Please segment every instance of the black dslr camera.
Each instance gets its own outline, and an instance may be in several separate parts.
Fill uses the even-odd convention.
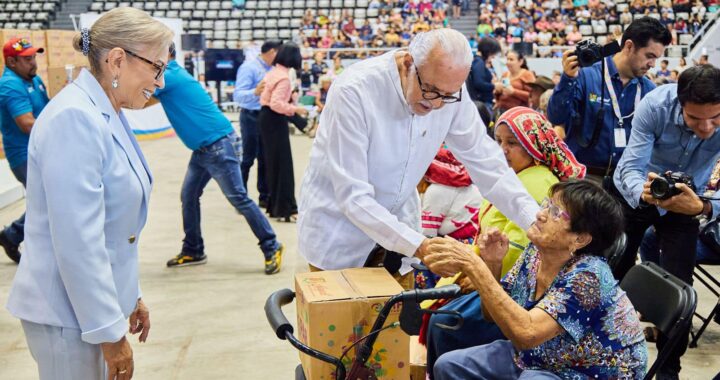
[[[611,42],[603,46],[600,45],[590,40],[583,40],[577,44],[574,54],[578,57],[578,62],[580,67],[588,67],[601,60],[606,57],[611,56],[617,53],[621,50],[620,45],[616,42]]]
[[[674,186],[677,183],[684,183],[695,192],[696,190],[694,183],[693,177],[683,172],[667,172],[652,180],[650,187],[651,194],[655,199],[662,200],[668,199],[682,192]]]

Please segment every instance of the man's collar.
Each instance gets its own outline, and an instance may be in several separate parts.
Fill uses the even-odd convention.
[[[620,81],[622,80],[620,76],[620,74],[614,61],[613,56],[611,56],[606,58],[606,62],[608,70],[609,73],[611,78]],[[626,85],[634,84],[641,80],[641,78],[635,77],[633,77],[628,81]]]
[[[257,57],[258,62],[259,61],[263,68],[264,68],[267,70],[268,70],[273,67],[271,66],[273,65],[268,65],[262,57],[263,56],[259,55]]]
[[[14,77],[26,83],[32,83],[32,80],[29,81],[23,78],[11,69],[10,68],[6,66],[4,71],[3,76],[7,75],[11,77]]]

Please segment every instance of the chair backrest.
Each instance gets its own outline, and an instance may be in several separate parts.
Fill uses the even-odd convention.
[[[645,379],[651,379],[657,370],[661,366],[680,339],[682,334],[690,323],[697,304],[697,295],[692,287],[652,262],[645,262],[631,268],[622,280],[620,287],[624,290],[635,309],[667,336],[668,341],[647,373]]]
[[[616,266],[623,254],[626,248],[627,242],[627,238],[625,233],[622,233],[620,237],[616,240],[614,244],[608,248],[603,252],[603,257],[605,257],[610,268],[614,271]]]

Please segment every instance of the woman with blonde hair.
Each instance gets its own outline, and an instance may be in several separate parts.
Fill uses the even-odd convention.
[[[132,8],[117,8],[101,16],[89,30],[85,29],[74,39],[73,47],[88,57],[91,71],[82,70],[77,79],[51,100],[34,125],[29,144],[26,231],[26,251],[18,268],[6,307],[22,323],[29,349],[38,366],[40,379],[131,379],[134,369],[132,348],[124,335],[140,333],[139,342],[146,341],[150,327],[149,313],[141,298],[138,277],[138,238],[146,221],[152,175],[122,110],[143,108],[156,89],[165,86],[163,77],[173,36],[171,30],[142,11]]]

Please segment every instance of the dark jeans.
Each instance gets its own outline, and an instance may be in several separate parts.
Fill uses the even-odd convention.
[[[640,248],[640,256],[642,261],[650,261],[659,264],[660,260],[660,253],[657,236],[653,229],[648,229],[642,242]],[[720,265],[720,254],[716,253],[708,246],[698,239],[695,260],[697,263],[704,263],[714,265]]]
[[[451,351],[487,344],[499,340],[507,339],[496,324],[485,320],[482,314],[480,297],[476,291],[451,301],[439,310],[456,310],[463,316],[463,322],[461,328],[457,330],[444,329],[435,325],[439,323],[451,326],[456,324],[456,318],[442,314],[435,314],[430,318],[427,336],[427,372],[433,379],[433,371],[436,362],[441,355]]]
[[[268,199],[268,189],[266,184],[265,163],[263,155],[263,150],[258,129],[257,119],[260,111],[242,109],[240,115],[240,128],[243,150],[242,155],[241,168],[243,183],[246,189],[250,170],[256,158],[258,162],[257,171],[257,189],[259,193],[259,200],[266,202]]]
[[[10,242],[18,246],[24,239],[24,234],[25,212],[20,217],[4,229],[4,232]],[[22,183],[23,187],[26,187],[27,175],[27,162],[26,162],[12,169],[11,170],[17,180]]]
[[[199,200],[204,188],[211,178],[215,180],[228,200],[245,218],[258,240],[266,259],[270,258],[279,247],[275,234],[267,219],[254,201],[250,199],[243,184],[239,163],[242,153],[241,138],[234,132],[211,144],[193,151],[183,185],[181,194],[183,221],[185,236],[183,243],[183,252],[191,255],[200,256],[204,254],[204,244],[201,234],[200,211],[200,204]]]
[[[657,245],[661,253],[659,257],[659,265],[670,273],[687,283],[692,285],[693,280],[692,275],[695,263],[696,247],[699,231],[699,223],[694,217],[670,212],[660,215],[658,208],[651,205],[641,206],[636,209],[630,207],[614,186],[610,186],[610,192],[619,200],[622,205],[625,218],[625,232],[627,236],[627,247],[617,265],[613,270],[616,279],[621,280],[630,268],[634,265],[638,250],[648,228],[654,225],[657,237]],[[689,333],[689,326],[661,370],[661,372],[680,373],[680,358],[687,348]],[[657,344],[658,350],[662,349],[666,342],[666,337],[660,333]]]

